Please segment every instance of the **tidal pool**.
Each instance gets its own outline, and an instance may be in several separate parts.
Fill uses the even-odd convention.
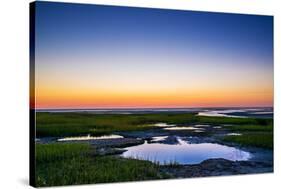
[[[164,130],[205,130],[202,128],[198,128],[190,126],[178,126],[174,127],[164,128]]]
[[[199,124],[195,125],[195,127],[210,127],[210,125],[204,125]]]
[[[159,127],[172,127],[177,125],[174,124],[160,123],[159,123],[155,123],[154,126]]]
[[[249,109],[241,108],[239,109],[212,109],[206,110],[208,109],[203,109],[202,111],[198,112],[198,115],[201,116],[222,117],[230,117],[243,118],[252,117],[271,118],[273,117],[273,113],[274,113],[272,108],[265,108]]]
[[[162,141],[168,138],[168,136],[156,136],[152,138],[151,142],[157,142]]]
[[[150,143],[145,142],[145,143],[140,145],[124,148],[127,150],[120,156],[127,158],[132,158],[136,159],[147,160],[161,164],[177,163],[180,164],[196,164],[200,163],[205,160],[213,158],[222,158],[233,161],[238,161],[247,160],[251,158],[251,154],[248,152],[240,150],[236,148],[214,143],[203,143],[193,144],[183,140],[178,136],[178,144],[174,144]]]
[[[229,133],[225,135],[229,136],[241,136],[243,134],[239,133]]]
[[[67,137],[56,140],[60,142],[63,141],[76,141],[91,140],[107,139],[110,139],[123,138],[123,136],[117,135],[107,135],[96,137],[88,135],[87,136],[83,136],[71,137]]]

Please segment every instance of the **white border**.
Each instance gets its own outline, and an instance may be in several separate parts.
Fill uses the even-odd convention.
[[[1,61],[0,78],[1,96],[0,100],[1,110],[0,155],[0,188],[29,188],[28,183],[28,133],[29,127],[28,123],[29,77],[29,51],[28,40],[29,34],[28,19],[29,13],[28,9],[30,1],[18,0],[2,0],[0,8],[0,45],[1,49],[0,54]],[[274,188],[278,187],[281,174],[280,173],[281,167],[280,162],[281,156],[280,151],[281,131],[280,97],[281,87],[280,83],[281,79],[280,69],[281,70],[280,48],[281,38],[281,7],[278,0],[134,0],[83,0],[63,1],[57,0],[57,2],[71,2],[97,4],[118,5],[140,7],[147,7],[190,10],[241,13],[251,14],[274,15],[275,67],[274,81],[275,85],[275,97],[274,101],[275,115],[275,174],[269,174],[204,178],[171,180],[167,181],[154,181],[123,183],[99,185],[93,185],[73,186],[70,188],[95,188],[99,189],[128,188],[142,189],[145,188],[175,188],[179,189],[184,188],[214,188],[218,189],[233,188]]]

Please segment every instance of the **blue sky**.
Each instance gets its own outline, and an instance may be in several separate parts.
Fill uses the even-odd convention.
[[[243,86],[238,91],[249,89],[249,93],[259,93],[258,100],[248,104],[242,100],[240,104],[251,105],[255,103],[262,105],[273,103],[267,98],[272,98],[273,84],[273,17],[267,16],[216,13],[172,10],[108,6],[42,2],[36,2],[36,58],[39,87],[38,91],[39,97],[41,88],[54,84],[52,91],[58,91],[59,86],[67,86],[71,88],[65,90],[75,90],[72,84],[85,85],[81,90],[90,91],[100,91],[104,90],[108,93],[117,94],[104,87],[112,85],[117,86],[115,92],[119,90],[125,90],[129,93],[149,93],[155,89],[155,95],[166,90],[179,90],[183,95],[188,91],[205,91],[208,87],[222,91],[223,86],[227,86],[225,90],[229,92],[227,85],[232,86],[236,89],[238,85]],[[95,106],[96,98],[89,98],[89,106]],[[260,95],[263,91],[266,95],[263,102]],[[184,102],[183,106],[188,106],[189,102]],[[222,103],[232,105],[228,101]],[[150,82],[151,86],[145,87]],[[189,83],[186,87],[183,83]],[[140,101],[146,101],[140,97]],[[57,95],[52,98],[59,98]],[[153,107],[153,102],[149,103]],[[53,82],[61,80],[57,83]]]

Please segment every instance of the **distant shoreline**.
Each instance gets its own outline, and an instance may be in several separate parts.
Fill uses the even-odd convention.
[[[117,114],[121,115],[138,114],[176,114],[191,113],[199,115],[197,116],[220,117],[245,118],[249,117],[256,118],[273,118],[274,111],[272,107],[258,107],[260,108],[255,107],[231,108],[226,107],[222,108],[155,108],[121,109],[38,109],[34,112],[41,113],[77,113],[100,114]]]
[[[171,111],[175,110],[184,111],[188,111],[195,110],[193,111],[200,110],[215,110],[234,109],[273,109],[273,107],[266,106],[264,107],[200,107],[182,108],[40,108],[36,109],[35,107],[35,110],[39,112],[52,111],[159,111],[164,110]]]

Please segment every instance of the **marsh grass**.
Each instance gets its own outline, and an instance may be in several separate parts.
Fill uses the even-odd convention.
[[[237,126],[233,126],[229,127],[229,130],[234,131],[239,131],[243,132],[247,131],[262,132],[273,132],[273,125],[235,125]]]
[[[51,136],[66,136],[77,135],[90,134],[94,136],[98,136],[102,135],[109,134],[115,131],[134,131],[152,128],[152,126],[142,124],[142,120],[135,116],[105,114],[101,115],[94,114],[80,113],[46,113],[38,112],[36,115],[36,133],[38,137]]]
[[[208,124],[224,124],[241,125],[272,125],[273,121],[273,119],[269,118],[241,118],[223,117],[215,117],[201,116],[197,116],[197,122],[203,124],[201,123]]]
[[[95,150],[88,144],[76,144],[72,143],[68,144],[59,144],[36,144],[36,186],[48,186],[71,185],[80,184],[97,183],[114,182],[131,181],[167,178],[167,176],[159,172],[159,165],[146,161],[130,159],[127,159],[115,156],[99,156],[95,155]]]
[[[94,136],[99,136],[112,133],[118,131],[133,131],[144,130],[154,128],[153,123],[164,122],[168,124],[237,124],[244,125],[248,124],[255,125],[267,125],[271,123],[272,119],[237,118],[217,117],[198,116],[193,113],[176,113],[146,114],[118,115],[114,114],[100,114],[78,113],[54,113],[36,112],[36,133],[37,137],[48,137],[53,136],[57,137],[90,134]]]
[[[268,132],[266,133],[243,133],[243,135],[239,136],[227,136],[223,138],[224,141],[229,142],[234,142],[239,144],[243,146],[251,146],[265,148],[269,149],[273,149],[273,134],[272,132]]]
[[[117,131],[134,131],[150,129],[154,128],[153,123],[164,122],[168,124],[220,124],[225,131],[242,133],[242,136],[226,136],[222,138],[223,141],[236,143],[245,146],[253,146],[271,149],[273,148],[273,119],[235,118],[198,116],[192,113],[184,113],[170,114],[166,113],[156,114],[137,114],[127,115],[105,114],[71,113],[50,113],[36,112],[36,131],[37,137],[63,136],[74,136],[88,134],[95,136],[110,134]],[[42,144],[36,143],[36,186],[53,186],[95,183],[118,182],[170,178],[170,176],[160,170],[161,165],[157,162],[152,162],[145,160],[130,159],[117,156],[101,156],[97,154],[94,147],[87,143],[58,143]],[[176,161],[171,161],[163,164],[168,167],[175,168],[179,166]],[[204,136],[213,134],[209,133],[199,134]],[[223,124],[230,124],[233,126],[223,126]]]
[[[264,148],[273,149],[273,126],[272,122],[268,121],[265,125],[238,125],[232,126],[228,128],[230,131],[238,132],[242,134],[243,135],[237,136],[225,136],[222,141],[230,142],[234,142],[244,146],[252,146]]]

